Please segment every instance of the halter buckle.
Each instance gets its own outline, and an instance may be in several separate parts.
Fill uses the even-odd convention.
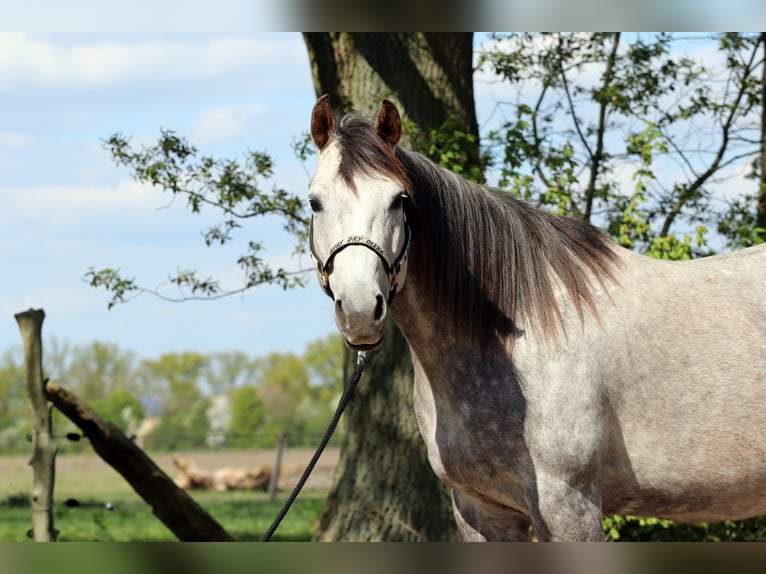
[[[325,269],[320,270],[320,281],[323,288],[326,292],[329,288],[329,275]]]

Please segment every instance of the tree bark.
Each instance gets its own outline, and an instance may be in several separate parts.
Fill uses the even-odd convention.
[[[305,33],[304,38],[308,50],[317,95],[329,94],[333,108],[345,112],[354,111],[365,117],[374,118],[384,97],[390,99],[398,106],[403,118],[411,120],[422,137],[431,130],[440,128],[448,117],[452,116],[465,133],[476,135],[478,143],[478,128],[475,110],[473,86],[473,42],[471,33]],[[477,144],[473,156],[466,161],[479,166],[479,149]],[[406,146],[409,141],[405,130],[401,143]]]
[[[55,479],[55,458],[58,450],[52,438],[52,406],[45,394],[42,367],[42,325],[45,315],[42,309],[30,310],[14,315],[22,335],[24,354],[27,394],[32,422],[33,456],[29,463],[33,469],[32,513],[33,523],[33,540],[40,542],[56,541],[57,533],[54,527],[53,508],[53,498]]]
[[[366,371],[344,416],[346,430],[338,468],[316,538],[325,541],[446,541],[459,539],[447,488],[433,474],[414,416],[412,395],[413,377],[410,353],[404,337],[395,325],[391,325],[381,347],[367,355]],[[466,157],[466,162],[479,165],[478,130],[473,97],[472,38],[471,33],[386,33],[378,34],[344,33],[306,33],[304,37],[309,53],[317,96],[328,93],[334,109],[353,111],[373,119],[384,97],[396,102],[406,124],[422,137],[439,128],[450,117],[464,133],[475,135],[476,146]],[[355,357],[347,352],[345,375],[350,375]],[[408,146],[406,130],[401,143]]]
[[[155,515],[180,541],[234,541],[231,536],[161,469],[131,440],[115,425],[100,418],[92,408],[74,394],[50,381],[45,388],[46,394],[59,410],[81,429],[99,455],[128,481],[133,488],[152,508]]]
[[[756,226],[766,230],[766,31],[760,34],[760,42],[763,49],[764,57],[761,65],[762,69],[761,84],[761,136],[760,159],[760,167],[759,190],[757,198]]]

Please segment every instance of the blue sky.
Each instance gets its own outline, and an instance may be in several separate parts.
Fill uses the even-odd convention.
[[[151,143],[163,127],[187,136],[203,153],[238,158],[246,148],[270,153],[276,162],[274,184],[300,194],[306,189],[313,163],[303,164],[294,157],[290,142],[306,130],[315,98],[306,50],[300,33],[189,33],[167,32],[115,33],[86,33],[0,33],[0,279],[0,352],[21,342],[13,315],[30,307],[46,309],[44,335],[77,345],[104,340],[148,358],[165,352],[190,350],[202,352],[242,350],[256,357],[271,351],[302,351],[308,342],[335,331],[331,304],[311,279],[309,287],[286,292],[277,287],[260,287],[241,295],[212,302],[169,303],[147,294],[109,310],[107,293],[89,287],[82,277],[89,268],[115,267],[148,287],[162,284],[177,268],[193,268],[236,288],[242,275],[235,261],[247,239],[263,241],[270,260],[294,269],[311,267],[309,256],[291,257],[296,241],[281,231],[278,221],[249,222],[230,248],[206,248],[200,234],[214,215],[190,216],[182,202],[171,203],[169,194],[133,182],[125,169],[114,166],[101,141],[116,131],[132,136],[134,143]],[[477,86],[480,122],[491,107],[491,86]]]
[[[306,129],[314,96],[307,54],[299,33],[212,34],[28,34],[0,34],[0,199],[0,317],[0,350],[20,342],[13,314],[33,306],[46,309],[45,335],[78,344],[94,340],[109,341],[148,357],[170,350],[241,350],[257,355],[273,350],[301,350],[306,342],[333,331],[330,305],[318,289],[308,288],[293,292],[268,287],[216,302],[171,304],[146,295],[108,311],[106,294],[89,287],[82,278],[88,267],[118,267],[147,285],[161,284],[176,267],[197,268],[234,286],[239,275],[235,262],[238,250],[205,248],[199,232],[211,218],[190,216],[181,203],[169,205],[169,197],[158,190],[135,184],[124,169],[116,168],[100,141],[116,131],[133,135],[133,142],[151,142],[162,126],[188,136],[203,152],[237,158],[246,148],[272,153],[277,165],[275,183],[300,194],[307,186],[309,169],[293,157],[290,141]],[[240,237],[264,240],[270,260],[283,261],[291,254],[295,241],[281,234],[276,223],[254,223]]]

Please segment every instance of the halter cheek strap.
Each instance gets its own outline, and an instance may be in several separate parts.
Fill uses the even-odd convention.
[[[334,295],[330,287],[329,278],[334,269],[334,259],[338,253],[351,246],[359,246],[364,247],[374,252],[380,260],[388,277],[388,306],[391,304],[398,290],[397,276],[401,269],[402,263],[407,259],[410,243],[410,230],[405,215],[404,220],[405,237],[402,248],[393,263],[389,264],[382,247],[372,240],[360,235],[353,235],[345,238],[331,247],[327,260],[323,263],[316,251],[313,238],[313,217],[310,224],[309,233],[309,246],[312,257],[315,259],[321,287],[330,298],[334,299]]]

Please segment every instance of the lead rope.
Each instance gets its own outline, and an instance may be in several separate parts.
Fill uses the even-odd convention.
[[[364,362],[365,352],[357,352],[357,358],[353,373],[346,385],[335,412],[320,443],[297,484],[267,531],[261,538],[262,542],[270,541],[272,536],[287,513],[303,487],[332,436],[343,412],[350,401],[354,390],[358,383],[364,369]]]

